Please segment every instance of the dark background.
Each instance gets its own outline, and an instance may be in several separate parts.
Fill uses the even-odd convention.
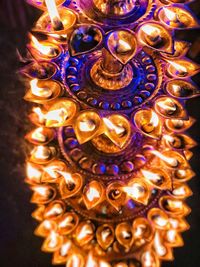
[[[29,105],[22,100],[25,88],[22,81],[20,81],[16,73],[21,65],[16,55],[16,47],[23,54],[25,54],[25,45],[27,41],[26,35],[31,26],[39,15],[37,10],[25,4],[24,0],[0,0],[0,122],[1,126],[0,137],[0,224],[0,267],[44,267],[51,266],[51,255],[39,251],[43,240],[33,235],[33,232],[37,224],[30,216],[35,207],[29,203],[31,193],[24,182],[24,166],[26,146],[24,142],[23,138],[29,127],[27,116]],[[200,148],[197,147],[193,150],[194,156],[191,161],[192,166],[197,175],[190,183],[192,189],[194,194],[187,202],[192,209],[192,214],[187,218],[192,228],[184,234],[185,247],[175,249],[175,261],[171,263],[166,263],[162,265],[165,267],[200,267],[200,152]],[[193,42],[189,57],[200,63],[200,30],[193,30],[191,31],[181,31],[178,37]],[[193,99],[187,103],[189,114],[197,119],[197,122],[189,131],[191,135],[196,141],[200,143],[200,99]],[[200,1],[198,0],[190,5],[196,14],[200,14]],[[199,83],[200,77],[196,76],[195,79]]]

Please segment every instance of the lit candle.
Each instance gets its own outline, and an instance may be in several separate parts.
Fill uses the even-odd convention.
[[[55,31],[56,29],[56,31],[63,30],[64,28],[64,27],[60,18],[60,16],[58,12],[58,10],[56,6],[55,0],[45,0],[46,5],[48,10],[52,25]]]

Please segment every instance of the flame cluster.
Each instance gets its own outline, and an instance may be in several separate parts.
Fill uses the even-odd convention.
[[[162,1],[156,0],[155,20],[151,14],[151,20],[146,19],[133,29],[119,29],[106,33],[96,25],[97,44],[88,51],[78,52],[73,44],[73,39],[77,30],[74,26],[79,15],[73,10],[62,5],[64,1],[40,1],[28,0],[31,4],[45,11],[33,29],[35,33],[41,32],[48,38],[42,41],[31,35],[28,49],[33,62],[22,71],[30,78],[24,99],[35,104],[29,116],[35,128],[25,136],[33,146],[27,161],[27,175],[26,180],[33,192],[31,202],[38,205],[32,216],[40,223],[34,233],[44,238],[43,251],[53,253],[53,264],[66,264],[66,267],[160,267],[162,260],[173,260],[173,248],[184,245],[180,234],[190,228],[184,218],[191,212],[185,201],[192,193],[186,182],[192,178],[194,174],[188,162],[192,155],[191,149],[197,143],[184,132],[194,124],[194,119],[189,117],[185,109],[185,100],[198,96],[200,92],[190,77],[199,72],[199,66],[185,57],[190,45],[186,42],[173,39],[174,29],[184,29],[198,27],[198,20],[182,5],[175,5],[170,0],[166,6]],[[114,59],[124,67],[144,48],[165,66],[160,75],[164,77],[159,92],[151,100],[151,104],[136,107],[129,115],[115,112],[102,114],[98,109],[85,109],[83,105],[66,93],[64,84],[54,75],[58,71],[64,56],[66,61],[71,56],[80,56],[104,49],[104,42],[106,42],[106,48]],[[73,129],[78,143],[84,146],[106,141],[118,153],[123,152],[130,143],[135,133],[151,141],[143,146],[140,156],[149,158],[147,164],[139,166],[134,174],[123,180],[112,178],[110,182],[90,177],[80,172],[64,159],[58,143],[58,130],[69,126]],[[127,210],[131,205],[144,211],[144,214],[138,211],[134,217],[116,220],[117,215]],[[106,148],[101,151],[107,158],[110,152]],[[134,255],[133,259],[127,260],[125,255]],[[102,218],[95,216],[102,212]]]

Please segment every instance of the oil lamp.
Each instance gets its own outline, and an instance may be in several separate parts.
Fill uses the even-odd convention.
[[[163,260],[173,260],[173,249],[183,245],[181,233],[190,228],[185,218],[191,211],[184,201],[192,194],[187,182],[195,175],[188,162],[192,156],[191,148],[197,144],[185,133],[196,121],[186,113],[185,104],[188,99],[199,96],[199,90],[191,77],[200,71],[199,65],[186,58],[190,46],[188,42],[176,39],[174,30],[194,28],[198,26],[198,21],[186,5],[189,1],[180,0],[130,1],[77,0],[73,1],[53,0],[28,0],[29,3],[43,11],[30,34],[30,42],[27,46],[30,62],[20,70],[26,78],[27,89],[24,99],[35,104],[28,118],[35,126],[25,137],[32,145],[26,161],[26,182],[33,192],[31,202],[38,205],[32,215],[38,222],[35,234],[44,238],[42,250],[53,254],[52,264],[62,264],[68,267],[161,267]],[[45,39],[41,40],[41,32]]]

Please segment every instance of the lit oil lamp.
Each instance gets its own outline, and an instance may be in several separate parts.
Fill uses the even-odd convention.
[[[108,201],[115,209],[119,211],[125,203],[126,201],[126,193],[122,190],[123,186],[123,184],[119,182],[114,182],[116,183],[110,183],[112,184],[108,185],[106,192],[106,196]]]
[[[55,135],[54,130],[42,127],[40,127],[33,130],[24,137],[30,142],[36,145],[41,145],[41,144],[45,145],[52,141],[54,139]]]
[[[169,61],[168,59],[168,64],[169,62],[167,69],[168,74],[173,77],[179,77],[177,78],[188,77],[194,75],[198,73],[200,69],[200,66],[197,64],[187,59],[176,59],[178,60]]]
[[[150,220],[152,224],[153,224],[156,229],[159,229],[164,230],[169,229],[169,218],[167,214],[162,210],[158,208],[155,208],[151,209],[148,213],[148,220]]]
[[[48,81],[44,81],[36,79],[32,79],[30,82],[30,89],[28,89],[25,95],[24,99],[27,101],[43,104],[49,103],[49,102],[54,100],[56,98],[62,94],[62,88],[60,84],[58,82],[50,80]]]
[[[48,127],[55,127],[66,126],[72,124],[75,116],[76,115],[78,110],[78,106],[76,102],[70,99],[64,98],[60,98],[54,102],[49,108],[47,113],[45,115],[46,120],[45,125]]]
[[[33,194],[31,200],[32,203],[43,204],[49,203],[50,202],[55,198],[56,194],[56,192],[54,188],[50,186],[46,185],[35,185],[30,188],[33,190]]]
[[[169,80],[166,84],[166,90],[171,96],[183,99],[187,99],[199,96],[200,94],[200,92],[196,85],[192,82],[180,79],[172,79],[174,80]]]
[[[44,218],[47,219],[56,219],[63,215],[65,210],[65,206],[64,202],[57,200],[56,200],[52,202],[45,208],[44,213]]]
[[[35,184],[35,183],[37,184],[41,182],[42,173],[43,173],[40,165],[33,164],[32,162],[27,162],[26,169],[26,179],[25,181],[30,184]]]
[[[58,232],[63,235],[66,235],[72,232],[77,226],[79,222],[79,218],[78,217],[75,213],[71,212],[68,212],[64,214],[58,221]]]
[[[192,194],[192,192],[188,186],[184,183],[175,182],[173,187],[174,187],[172,192],[171,194],[175,197],[179,199],[185,199],[191,196]]]
[[[190,168],[179,168],[179,169],[174,171],[174,180],[178,181],[179,182],[185,182],[189,180],[196,175],[195,174]]]
[[[138,217],[133,222],[132,229],[133,227],[133,235],[135,242],[136,246],[144,245],[143,244],[152,239],[153,235],[153,230],[151,225],[147,219],[146,218]]]
[[[93,224],[89,221],[84,221],[80,223],[76,229],[76,233],[75,237],[78,244],[81,246],[88,244],[93,238],[94,236],[94,229],[95,229]]]
[[[138,37],[141,43],[159,51],[168,53],[172,53],[173,51],[173,45],[172,38],[170,34],[161,24],[154,22],[148,22],[141,25],[138,30]]]
[[[98,228],[96,232],[96,234],[97,240],[100,246],[104,249],[106,249],[113,243],[114,239],[114,231],[113,226],[108,224],[105,224],[99,227]]]
[[[179,6],[168,6],[160,9],[158,13],[158,17],[160,20],[162,22],[169,27],[178,29],[193,28],[198,26],[198,22],[197,21],[192,14],[185,9]]]
[[[59,189],[60,187],[60,192],[63,199],[68,198],[78,193],[82,187],[83,183],[83,179],[81,175],[77,173],[74,173],[72,174],[68,172],[59,172],[63,177],[60,182]]]
[[[88,210],[93,208],[97,206],[99,204],[104,200],[104,188],[101,183],[100,183],[96,181],[91,181],[83,190],[83,200]]]
[[[188,165],[188,164],[185,158],[179,153],[175,151],[166,150],[161,153],[161,152],[154,150],[150,152],[156,156],[161,159],[161,161],[169,167],[172,168],[183,167],[187,167]]]
[[[103,120],[105,127],[105,134],[115,145],[120,147],[120,148],[124,147],[127,143],[130,137],[131,131],[131,127],[129,121],[124,116],[116,114],[114,114],[107,117],[103,118]]]
[[[166,233],[165,240],[170,246],[171,247],[178,247],[183,246],[184,243],[183,240],[178,232],[172,229],[170,231],[169,229]]]
[[[43,167],[43,172],[41,180],[42,182],[55,183],[59,182],[62,177],[62,174],[59,172],[63,172],[67,171],[67,169],[66,165],[63,161],[57,160],[55,160],[53,161],[47,165],[48,166]]]
[[[168,173],[163,170],[160,169],[155,167],[153,167],[149,170],[142,169],[141,171],[143,175],[145,178],[145,180],[155,187],[159,189],[165,190],[167,189],[171,189],[172,185],[171,179]]]
[[[132,182],[127,186],[123,187],[123,191],[126,192],[128,198],[130,198],[139,203],[141,203],[146,206],[149,200],[150,195],[149,191],[149,187],[147,183],[145,181],[138,178],[134,178]]]
[[[190,212],[190,208],[180,199],[175,199],[174,197],[170,196],[163,196],[159,201],[159,203],[163,210],[167,213],[171,215],[185,216],[189,214]]]
[[[131,225],[128,223],[125,222],[123,223],[118,224],[115,230],[115,233],[117,240],[120,244],[128,249],[130,249],[132,245],[134,240],[133,237],[133,231]]]
[[[45,122],[46,120],[45,116],[46,112],[45,110],[40,108],[41,107],[35,107],[32,109],[32,113],[29,116],[29,118],[33,124],[34,123],[37,126],[45,126]]]
[[[185,57],[188,52],[191,45],[191,43],[185,41],[175,40],[174,43],[174,50],[173,54],[161,53],[159,53],[163,56],[162,57],[171,59]]]
[[[45,220],[41,222],[34,232],[34,234],[38,236],[47,237],[51,232],[52,231],[56,231],[57,227],[57,225],[55,221],[51,220]]]
[[[156,257],[155,252],[152,251],[154,250],[148,250],[150,251],[146,250],[148,251],[143,252],[141,258],[141,260],[143,267],[160,267],[160,262],[158,258]]]
[[[136,125],[137,128],[144,134],[150,137],[154,138],[159,139],[161,135],[162,127],[161,121],[160,121],[158,116],[153,110],[149,109],[143,109],[137,111],[134,116],[134,121]]]
[[[163,239],[164,239],[161,233],[162,232],[156,231],[154,241],[154,249],[156,253],[160,259],[172,260],[173,258],[172,252],[170,248],[171,247],[169,247],[165,244]]]
[[[33,211],[32,216],[34,219],[40,222],[43,220],[43,214],[45,209],[45,205],[41,204],[39,204],[39,206]]]
[[[192,126],[195,121],[196,120],[191,117],[190,116],[188,120],[174,119],[169,119],[165,120],[165,124],[167,128],[168,129],[173,132],[182,132],[188,129]]]
[[[40,59],[49,60],[58,58],[61,55],[62,51],[61,47],[58,47],[60,46],[54,44],[47,41],[38,41],[38,40],[35,36],[31,35],[30,34],[31,42],[29,46],[28,44],[28,48],[30,52],[36,60]]]
[[[62,244],[63,240],[63,237],[61,236],[57,233],[55,231],[51,231],[49,235],[45,240],[42,246],[42,251],[47,252],[53,252],[59,249]]]
[[[58,250],[54,252],[53,260],[53,264],[62,264],[66,263],[67,259],[73,248],[73,244],[72,244],[71,240],[70,240],[65,237],[64,236],[63,242],[61,246]]]
[[[51,6],[51,4],[55,1],[48,1],[50,0],[46,1],[50,3],[50,5],[48,11],[43,14],[39,19],[36,24],[34,30],[38,32],[41,32],[49,34],[55,33],[56,34],[60,34],[62,35],[67,33],[67,31],[71,29],[74,25],[76,21],[77,17],[74,11],[71,10],[67,8],[62,7],[57,9],[55,5]]]
[[[189,229],[190,227],[188,223],[187,223],[185,219],[178,217],[170,217],[169,219],[169,223],[172,228],[173,229],[174,229],[178,232],[183,232]]]
[[[190,149],[195,146],[196,146],[196,142],[188,136],[183,134],[173,134],[169,135],[164,135],[164,139],[166,144],[171,147],[177,149]]]
[[[98,113],[94,111],[90,110],[86,111],[79,113],[74,124],[74,130],[76,134],[76,136],[80,144],[82,144],[91,140],[95,137],[100,135],[104,132],[104,128],[102,120]]]
[[[39,145],[40,146],[36,146],[31,152],[30,162],[31,160],[33,163],[44,164],[45,164],[49,162],[54,159],[57,153],[57,152],[55,148],[56,147],[52,147]]]
[[[85,264],[84,257],[82,255],[77,252],[75,253],[70,255],[68,258],[67,262],[66,267],[84,267],[84,262]]]
[[[154,107],[156,112],[163,117],[167,118],[182,119],[186,119],[187,117],[186,111],[185,111],[183,107],[179,101],[173,98],[164,96],[159,96],[155,101]]]
[[[22,74],[32,79],[33,78],[35,78],[43,80],[47,80],[51,78],[55,75],[57,71],[57,66],[53,63],[51,62],[41,61],[33,62],[31,62],[31,63],[20,70],[21,74]]]

